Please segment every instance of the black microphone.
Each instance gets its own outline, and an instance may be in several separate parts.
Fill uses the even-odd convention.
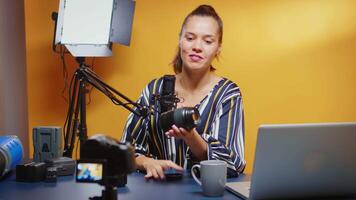
[[[162,92],[160,98],[159,97],[161,109],[160,119],[159,119],[161,127],[164,132],[168,131],[172,127],[173,123],[179,127],[182,127],[189,131],[194,128],[198,126],[200,122],[200,114],[197,108],[191,107],[187,107],[177,108],[177,103],[179,100],[175,94],[174,95],[175,89],[175,75],[165,75],[163,78]]]
[[[165,75],[163,78],[162,92],[158,99],[159,99],[160,107],[161,107],[159,120],[161,127],[164,131],[165,132],[169,130],[174,123],[175,125],[174,121],[168,124],[163,123],[167,120],[167,117],[164,117],[166,113],[174,113],[175,109],[177,106],[178,99],[174,93],[175,91],[175,76],[173,75]],[[164,170],[164,173],[167,181],[172,181],[181,179],[183,177],[182,173],[178,172],[174,169]],[[170,138],[167,139],[170,141]]]
[[[175,76],[173,75],[166,75],[163,77],[163,81],[162,90],[159,102],[160,104],[161,109],[161,113],[172,110],[176,108],[177,98],[175,94]]]

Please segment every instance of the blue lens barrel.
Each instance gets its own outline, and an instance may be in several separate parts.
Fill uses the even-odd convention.
[[[15,135],[6,135],[4,136],[0,136],[0,177],[1,177],[11,170],[15,168],[17,164],[20,164],[23,158],[23,147],[21,142],[17,136]]]

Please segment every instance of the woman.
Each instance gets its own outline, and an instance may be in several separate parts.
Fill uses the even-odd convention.
[[[193,164],[202,160],[217,159],[226,161],[228,168],[228,176],[236,176],[243,171],[246,163],[244,159],[244,120],[241,93],[239,87],[230,80],[217,76],[211,63],[220,54],[223,34],[223,24],[221,19],[212,7],[207,5],[201,5],[191,12],[184,20],[179,37],[179,49],[173,63],[175,75],[175,92],[180,100],[176,106],[181,107],[194,107],[199,110],[201,117],[201,122],[197,127],[190,131],[175,125],[167,132],[163,132],[159,124],[159,113],[157,112],[153,115],[145,118],[130,114],[124,132],[122,141],[129,141],[134,145],[136,153],[136,162],[138,169],[146,171],[146,178],[165,179],[164,171],[171,168],[178,170],[188,169]],[[159,111],[159,105],[151,100],[154,95],[161,94],[163,77],[150,82],[143,91],[138,102],[143,105],[152,106]]]

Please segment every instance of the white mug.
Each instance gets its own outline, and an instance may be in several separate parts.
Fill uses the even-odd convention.
[[[206,161],[201,161],[200,164],[193,165],[192,169],[191,167],[191,172],[192,176],[197,183],[202,186],[203,192],[204,195],[213,197],[222,196],[223,196],[226,182],[227,165],[225,161],[217,160],[204,160]],[[195,168],[199,168],[200,170],[200,181],[196,176],[194,170]]]

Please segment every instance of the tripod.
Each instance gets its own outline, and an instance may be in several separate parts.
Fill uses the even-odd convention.
[[[88,84],[94,87],[110,98],[113,103],[117,105],[121,105],[128,110],[139,116],[143,116],[144,117],[148,115],[149,111],[147,107],[138,104],[134,102],[127,97],[110,86],[102,81],[85,63],[85,57],[77,57],[76,60],[79,64],[78,68],[75,72],[71,85],[74,79],[74,83],[72,87],[72,91],[70,91],[69,104],[65,126],[64,143],[64,147],[63,156],[68,157],[72,157],[75,141],[76,134],[78,135],[80,146],[88,139],[87,133],[86,112],[86,87]],[[118,97],[124,99],[126,103],[118,99]],[[134,107],[138,108],[138,111],[134,109],[132,108]]]
[[[94,197],[88,198],[91,200],[117,200],[117,191],[116,187],[110,186],[105,186],[105,188],[106,189],[102,190],[102,196],[96,197],[98,196]]]

